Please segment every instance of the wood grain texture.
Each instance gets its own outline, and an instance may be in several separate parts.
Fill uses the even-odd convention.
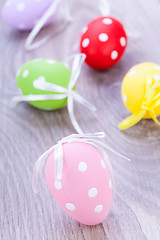
[[[115,196],[109,216],[102,224],[92,227],[82,225],[70,218],[57,206],[46,187],[40,183],[40,194],[34,194],[31,183],[33,169],[36,159],[46,150],[61,138],[70,134],[74,131],[69,119],[66,108],[53,112],[40,111],[26,104],[13,105],[11,98],[18,94],[15,79],[16,72],[23,63],[37,57],[45,57],[63,60],[70,52],[74,43],[79,40],[72,37],[89,21],[100,15],[97,8],[97,1],[78,0],[70,0],[69,2],[74,20],[72,24],[65,31],[37,50],[30,52],[24,51],[24,43],[27,33],[17,33],[0,23],[0,34],[1,38],[0,45],[0,90],[1,94],[0,103],[0,134],[1,138],[0,153],[0,240],[7,240],[90,240],[160,240],[160,128],[151,120],[144,120],[132,128],[124,132],[120,132],[117,126],[119,122],[129,115],[121,100],[120,92],[121,80],[130,67],[142,61],[160,62],[160,2],[156,0],[131,0],[114,0],[110,1],[112,14],[123,22],[127,29],[130,36],[127,50],[121,61],[113,68],[105,72],[97,72],[84,65],[82,70],[77,89],[81,94],[98,107],[98,112],[93,115],[76,103],[76,116],[81,126],[86,132],[105,131],[107,135],[105,142],[119,152],[131,158],[132,162],[130,163],[112,154],[110,156],[114,171],[115,185]],[[0,1],[1,8],[4,1]],[[45,29],[42,34],[45,34]]]

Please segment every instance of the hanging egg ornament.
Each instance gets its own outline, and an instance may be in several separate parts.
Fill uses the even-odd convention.
[[[90,143],[87,143],[87,140],[80,137],[79,139],[75,134],[66,138],[53,147],[54,149],[50,151],[49,155],[48,157],[46,153],[45,170],[45,177],[46,183],[54,199],[61,208],[70,216],[74,219],[83,224],[90,225],[95,225],[100,223],[105,220],[109,212],[111,206],[112,198],[112,184],[111,175],[107,161],[109,161],[108,156],[104,157],[99,150]],[[35,168],[35,172],[37,172],[37,166],[41,167],[41,162],[39,165],[38,160]],[[43,163],[44,154],[41,159]]]
[[[98,70],[105,70],[111,67],[117,63],[119,61],[123,54],[127,45],[127,38],[126,33],[122,25],[119,21],[112,17],[99,17],[90,22],[88,25],[83,28],[82,33],[80,44],[80,48],[81,52],[82,53],[86,54],[86,62],[90,67],[95,69]]]
[[[160,115],[160,65],[154,63],[146,62],[145,63],[141,63],[131,68],[125,76],[122,83],[121,92],[123,102],[127,108],[132,114],[132,115],[123,121],[119,124],[120,129],[124,130],[134,125],[138,122],[143,118],[153,118],[154,122],[155,121],[159,126],[160,124],[156,116]]]
[[[71,122],[78,133],[83,133],[83,132],[75,118],[74,111],[74,101],[78,102],[92,111],[96,111],[96,107],[90,103],[83,97],[79,93],[75,91],[77,81],[79,77],[81,70],[82,66],[86,56],[83,54],[75,54],[67,59],[64,64],[58,61],[51,59],[36,59],[29,62],[23,65],[20,69],[17,74],[16,82],[18,87],[22,94],[19,96],[13,97],[13,102],[28,102],[33,106],[43,110],[56,110],[61,108],[67,105],[67,107]],[[68,67],[70,60],[73,60],[71,72]]]
[[[60,99],[56,100],[45,100],[45,96],[50,95],[57,94],[54,90],[54,84],[62,87],[67,88],[70,80],[71,74],[70,70],[62,63],[58,61],[51,59],[36,59],[34,60],[29,62],[23,65],[19,71],[18,72],[16,80],[18,88],[19,88],[24,96],[30,96],[30,98],[33,94],[35,97],[39,95],[44,95],[44,100],[29,101],[30,104],[40,109],[47,110],[55,110],[64,107],[67,103],[67,98]]]
[[[52,0],[38,1],[40,0],[22,0],[24,1],[18,0],[7,0],[3,7],[2,12],[2,18],[4,22],[5,23],[11,27],[18,30],[29,30],[33,29],[36,23],[40,20],[43,15],[54,1]],[[45,24],[46,25],[50,23],[51,23],[54,18],[53,14],[47,21]]]

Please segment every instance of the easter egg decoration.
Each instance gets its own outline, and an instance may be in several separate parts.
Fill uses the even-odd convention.
[[[88,25],[83,28],[80,43],[80,52],[86,54],[86,58],[85,61],[90,67],[95,69],[98,70],[105,70],[111,67],[117,63],[119,61],[123,54],[125,50],[127,43],[127,38],[126,33],[122,25],[119,21],[112,17],[108,16],[103,16],[95,19],[88,24]]]
[[[37,22],[43,15],[48,9],[55,1],[51,0],[40,1],[32,0],[22,0],[24,1],[18,0],[7,0],[4,5],[2,11],[2,18],[5,23],[11,27],[17,30],[32,30]],[[51,18],[45,23],[48,24],[53,20],[53,16],[51,16]]]
[[[96,70],[105,70],[115,65],[119,61],[123,54],[126,48],[127,44],[127,36],[123,26],[120,21],[113,17],[111,17],[110,10],[110,5],[108,0],[99,0],[98,5],[98,9],[100,10],[101,16],[95,19],[90,22],[82,29],[80,41],[80,51],[86,55],[85,62],[92,68]]]
[[[25,44],[26,49],[30,50],[40,46],[41,45],[47,41],[48,41],[52,34],[48,36],[46,36],[37,42],[33,43],[34,39],[35,39],[41,29],[52,22],[58,14],[58,12],[60,8],[60,4],[61,0],[47,0],[43,1],[31,0],[7,0],[2,9],[2,18],[3,22],[10,26],[12,28],[18,30],[24,31],[28,31],[32,30],[28,37]],[[63,6],[65,10],[64,18],[65,18],[67,22],[71,20],[70,19],[68,12],[68,7],[64,2]],[[62,26],[60,26],[57,30],[59,32]],[[66,23],[65,26],[66,28]]]
[[[35,165],[33,177],[33,185],[36,192],[37,192],[37,180],[39,175],[43,176],[43,169],[45,181],[53,197],[60,207],[70,216],[79,222],[88,225],[95,225],[104,221],[108,214],[111,206],[112,198],[112,176],[109,158],[106,152],[102,149],[103,145],[97,138],[101,138],[104,137],[104,133],[97,133],[93,134],[74,134],[64,138],[42,155],[37,161]]]
[[[122,83],[121,92],[123,102],[127,108],[132,114],[131,116],[127,118],[119,124],[119,128],[122,130],[126,129],[134,125],[144,118],[152,118],[159,126],[160,124],[156,116],[160,115],[160,65],[154,63],[146,62],[145,63],[141,63],[131,68],[125,76]]]
[[[98,139],[105,137],[105,133],[101,132],[97,133],[81,134],[73,134],[66,137],[61,140],[40,156],[35,165],[33,176],[33,189],[38,193],[38,188],[37,184],[39,175],[43,181],[44,180],[57,204],[70,216],[79,222],[88,225],[95,225],[100,223],[105,220],[109,212],[111,205],[113,193],[113,174],[109,158],[107,152],[104,150],[108,150],[129,161],[131,160],[118,153]]]
[[[35,107],[44,110],[56,110],[61,108],[67,105],[69,115],[73,125],[77,131],[81,133],[82,131],[74,116],[73,105],[74,100],[82,104],[90,109],[95,112],[96,108],[75,91],[76,83],[80,73],[82,65],[86,56],[82,54],[75,54],[74,59],[72,67],[72,71],[62,63],[58,61],[50,59],[36,59],[29,62],[23,65],[18,72],[16,80],[18,88],[22,91],[22,96],[13,97],[13,101],[17,102],[26,101]]]

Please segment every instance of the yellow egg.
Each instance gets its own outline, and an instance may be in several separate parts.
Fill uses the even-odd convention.
[[[149,62],[145,63],[141,63],[131,68],[125,76],[123,80],[122,85],[121,91],[122,99],[125,105],[132,114],[133,115],[123,121],[119,125],[120,129],[124,130],[134,125],[138,122],[143,118],[153,118],[155,122],[159,124],[157,119],[156,116],[160,114],[160,65],[154,63],[150,63]]]

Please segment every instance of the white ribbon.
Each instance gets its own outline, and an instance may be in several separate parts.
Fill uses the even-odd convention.
[[[47,10],[40,19],[35,26],[28,36],[25,43],[25,48],[28,50],[32,50],[39,47],[45,43],[50,40],[50,38],[57,34],[67,27],[67,26],[72,20],[70,14],[70,12],[68,6],[64,0],[63,4],[64,12],[63,11],[64,21],[60,26],[57,30],[38,41],[34,43],[33,42],[36,37],[49,18],[55,14],[60,4],[61,0],[54,0]]]
[[[100,11],[101,15],[105,17],[110,15],[111,10],[110,9],[110,5],[108,1],[110,0],[97,0],[99,1],[95,3],[97,4],[98,2],[98,11]],[[81,40],[78,40],[78,42],[74,43],[72,48],[71,49],[70,53],[73,53],[78,51],[79,49],[79,41]],[[80,32],[82,31],[80,31],[75,38],[80,38],[82,33]],[[91,1],[90,1],[91,3],[93,2]]]
[[[113,177],[111,165],[108,158],[106,153],[105,150],[106,149],[127,160],[130,161],[128,158],[120,154],[104,143],[99,140],[98,138],[104,138],[106,133],[102,132],[97,132],[99,133],[81,134],[73,134],[66,137],[61,140],[55,145],[53,146],[48,150],[40,156],[35,165],[33,175],[33,187],[35,192],[38,192],[37,184],[38,176],[40,175],[43,181],[46,182],[43,179],[42,173],[47,159],[52,151],[54,150],[54,167],[55,171],[54,174],[55,178],[55,182],[60,182],[62,178],[63,164],[63,143],[80,142],[87,143],[91,145],[97,149],[103,157],[106,162],[107,165],[111,174]]]
[[[102,14],[102,16],[109,16],[110,14],[110,5],[108,1],[109,0],[99,0],[99,7]]]
[[[42,95],[27,95],[14,97],[13,100],[14,102],[29,101],[33,101],[54,100],[58,100],[67,98],[67,106],[69,115],[72,123],[74,127],[78,133],[83,133],[83,132],[78,123],[75,117],[73,109],[73,104],[74,100],[80,103],[92,111],[96,111],[96,108],[86,100],[79,94],[74,90],[72,90],[76,83],[78,79],[81,69],[81,68],[86,56],[85,54],[76,54],[75,56],[74,54],[74,59],[71,73],[71,77],[69,83],[68,88],[66,88],[47,82],[42,82],[44,81],[43,77],[34,81],[34,86],[38,89],[52,92],[54,94]]]

